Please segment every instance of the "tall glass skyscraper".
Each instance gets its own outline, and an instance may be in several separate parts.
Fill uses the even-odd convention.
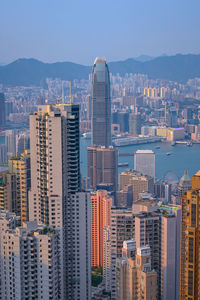
[[[97,57],[94,62],[93,70],[92,75],[92,145],[108,147],[111,143],[111,108],[110,89],[110,85],[109,70],[105,59]]]

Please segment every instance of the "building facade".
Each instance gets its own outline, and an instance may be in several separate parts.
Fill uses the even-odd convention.
[[[92,117],[92,145],[109,147],[111,144],[111,110],[110,87],[110,82],[109,71],[108,66],[105,59],[97,57],[94,62],[92,73]]]
[[[199,222],[200,216],[199,212],[200,200],[200,191],[199,193],[200,185],[200,170],[192,178],[192,189],[188,190],[183,197],[181,203],[181,267],[180,292],[180,299],[185,300],[194,300],[200,298],[200,291],[199,280],[200,276],[199,265],[199,238],[200,234],[199,229]]]
[[[145,246],[137,249],[135,240],[123,241],[122,258],[117,258],[116,267],[116,289],[117,293],[116,298],[118,300],[148,300],[157,299],[157,273],[152,270],[151,263],[151,251],[149,246]]]
[[[135,154],[134,155],[134,169],[144,175],[147,175],[153,177],[155,180],[155,153],[151,150],[137,150]]]
[[[1,234],[1,260],[4,271],[1,274],[1,300],[7,300],[14,299],[18,300],[41,299],[54,299],[56,300],[61,299],[61,295],[60,250],[60,236],[57,230],[43,225],[38,226],[36,222],[25,222],[22,227],[18,227],[10,229],[5,229]]]
[[[142,175],[142,174],[136,171],[132,170],[125,170],[125,171],[119,174],[119,189],[122,190],[125,186],[130,185],[132,186],[133,192],[133,202],[139,200],[140,194],[140,193],[145,192],[150,192],[152,195],[154,192],[154,179],[151,177],[146,175]]]
[[[91,263],[92,267],[99,267],[99,266],[103,267],[103,259],[104,261],[103,252],[103,230],[104,226],[110,226],[111,218],[111,211],[112,203],[113,199],[108,195],[107,191],[100,190],[95,193],[91,193]]]
[[[111,293],[111,299],[116,299],[116,261],[118,257],[121,257],[122,253],[123,241],[132,239],[133,237],[133,219],[132,210],[130,209],[112,208],[111,211],[111,224],[110,228],[111,232],[110,239],[111,241],[110,248],[111,266],[110,271],[111,285],[110,289]]]
[[[86,192],[80,192],[81,187],[80,178],[80,156],[79,133],[79,109],[78,105],[66,105],[46,105],[38,107],[38,111],[30,116],[30,141],[31,163],[31,190],[29,194],[29,220],[35,220],[39,223],[50,224],[54,227],[61,229],[61,254],[63,263],[61,264],[62,272],[62,295],[63,299],[90,299],[91,293],[90,288],[91,284],[90,261],[90,195]]]
[[[28,193],[31,185],[30,170],[30,154],[29,150],[25,150],[23,154],[22,154],[17,157],[16,156],[9,160],[8,165],[8,170],[0,172],[0,190],[2,191],[0,195],[0,207],[16,214],[16,215],[21,217],[21,222],[28,221],[29,217]]]
[[[118,160],[118,149],[111,146],[109,148],[101,147],[88,147],[88,176],[90,179],[91,187],[96,190],[97,185],[102,184],[107,184],[111,185],[113,191],[116,191],[117,187],[118,178],[117,174]]]

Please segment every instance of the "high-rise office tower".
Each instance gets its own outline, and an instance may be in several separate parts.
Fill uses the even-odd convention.
[[[7,130],[5,134],[6,142],[7,151],[7,155],[8,159],[9,159],[14,156],[16,155],[16,140],[17,130]]]
[[[92,145],[109,147],[111,144],[111,110],[110,87],[110,82],[109,71],[108,66],[105,59],[97,57],[94,62],[92,74]]]
[[[143,174],[143,175],[147,175],[153,177],[155,180],[155,153],[151,150],[137,150],[134,155],[134,169],[139,172]]]
[[[25,149],[30,149],[30,135],[28,131],[23,131],[19,133],[16,137],[16,155],[19,155],[23,153]]]
[[[200,295],[200,287],[199,283],[200,273],[200,262],[199,258],[200,244],[200,228],[199,230],[200,212],[199,208],[200,206],[200,170],[192,177],[192,189],[188,190],[182,199],[181,204],[181,268],[180,293],[180,300],[194,300],[199,299]]]
[[[132,240],[124,241],[122,251],[122,258],[117,258],[116,267],[116,281],[117,291],[116,300],[148,300],[157,299],[157,273],[152,269],[151,264],[151,250],[149,246],[144,246],[140,248],[136,248],[136,243],[134,239]]]
[[[88,147],[88,176],[90,179],[92,188],[95,189],[97,185],[102,184],[110,184],[112,188],[113,191],[116,191],[117,187],[117,178],[118,156],[118,152],[117,148],[110,146],[107,148],[103,147],[96,148],[98,147]]]
[[[19,300],[40,299],[53,299],[57,300],[61,299],[61,280],[60,265],[61,261],[60,256],[60,243],[59,232],[51,227],[48,227],[44,225],[39,225],[35,222],[25,222],[22,227],[18,227],[10,229],[5,227],[1,234],[0,246],[1,250],[1,261],[3,268],[1,275],[1,286],[2,300],[13,299]]]
[[[112,117],[112,124],[116,125],[117,123],[119,126],[120,132],[129,132],[129,113],[127,112],[121,112],[115,111],[117,112],[113,112]]]
[[[178,204],[181,204],[181,200],[185,193],[192,188],[192,182],[191,177],[190,179],[187,169],[186,171],[185,169],[184,174],[181,178],[179,182],[178,189],[178,198],[177,200]]]
[[[139,136],[137,135],[141,134],[141,117],[140,113],[130,113],[129,116],[129,133],[135,136]]]
[[[29,194],[29,216],[30,220],[35,220],[40,223],[49,224],[61,228],[61,252],[63,261],[61,267],[63,273],[62,282],[64,299],[90,299],[90,287],[91,283],[90,262],[90,193],[80,192],[80,162],[79,129],[79,105],[46,105],[38,107],[38,111],[30,116],[30,141],[31,163],[31,190]]]
[[[5,126],[5,120],[6,122],[5,115],[5,97],[3,93],[0,93],[0,126]]]
[[[91,194],[91,263],[92,267],[99,266],[103,267],[103,227],[106,226],[110,226],[111,216],[111,211],[112,201],[113,199],[108,195],[107,191],[101,190],[95,193]]]

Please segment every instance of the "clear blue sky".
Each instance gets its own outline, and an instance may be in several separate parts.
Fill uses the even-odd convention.
[[[165,53],[170,55],[177,53],[200,53],[200,0],[84,0],[0,0],[0,62],[9,62],[18,58],[27,57],[33,57],[47,62],[64,61],[71,61],[84,64],[92,64],[95,56],[104,56],[110,61],[121,60],[143,54],[157,56]]]

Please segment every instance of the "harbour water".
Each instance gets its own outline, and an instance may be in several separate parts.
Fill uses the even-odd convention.
[[[156,156],[156,177],[162,179],[167,172],[171,174],[176,173],[180,178],[183,174],[186,168],[191,176],[196,173],[200,168],[200,144],[195,144],[191,147],[181,144],[173,146],[169,143],[164,143],[160,142],[158,143],[147,144],[139,145],[134,145],[122,147],[118,147],[119,153],[135,153],[139,149],[149,149],[154,151]],[[89,146],[92,140],[81,138],[81,172],[82,176],[87,176],[87,146]],[[134,156],[123,156],[119,158],[119,162],[128,162],[130,166],[120,167],[118,169],[118,174],[128,168],[134,168]],[[174,171],[172,172],[168,172],[169,171]]]
[[[146,144],[140,145],[133,145],[121,147],[118,147],[119,153],[135,153],[139,149],[150,149],[154,151],[156,155],[156,177],[162,179],[165,174],[169,171],[174,171],[168,173],[176,173],[180,178],[183,174],[186,168],[191,176],[196,173],[200,168],[200,144],[195,144],[191,147],[181,144],[171,146],[171,144],[159,142],[159,143]],[[80,148],[81,152],[81,176],[87,176],[87,147],[91,144],[91,140],[87,139],[81,138]],[[130,169],[134,168],[134,156],[123,156],[119,158],[119,163],[128,162],[129,165],[127,166],[118,167],[118,173],[120,173],[129,167]],[[4,143],[4,138],[0,137],[0,143]],[[171,153],[168,156],[167,153]],[[0,170],[4,169],[0,167]]]

